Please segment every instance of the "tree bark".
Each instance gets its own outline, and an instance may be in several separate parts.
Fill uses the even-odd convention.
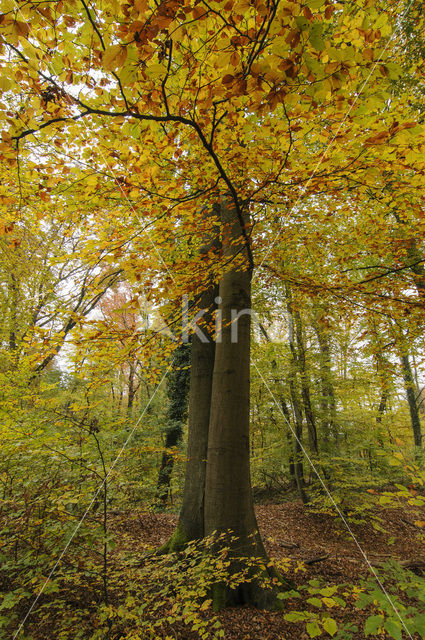
[[[295,311],[293,315],[294,319],[296,340],[297,344],[297,362],[300,376],[302,397],[303,401],[304,412],[306,419],[309,443],[309,447],[312,454],[318,456],[318,441],[316,423],[312,407],[311,400],[310,387],[306,364],[305,348],[304,344],[302,322],[299,311]]]
[[[423,253],[418,245],[417,239],[412,237],[405,239],[406,247],[406,255],[410,265],[410,269],[413,275],[413,280],[419,295],[422,301],[425,301],[425,268],[423,260]],[[405,221],[401,218],[396,210],[393,210],[393,214],[396,220],[399,225],[404,225]]]
[[[213,341],[204,342],[194,335],[191,371],[188,456],[183,503],[176,532],[160,551],[170,551],[182,548],[187,541],[212,536],[214,541],[210,551],[215,554],[225,547],[231,575],[236,574],[243,569],[249,572],[250,580],[245,580],[232,589],[228,583],[222,582],[213,585],[211,594],[214,609],[232,605],[247,603],[264,608],[274,608],[279,606],[276,596],[276,588],[265,588],[255,575],[252,558],[260,560],[265,568],[269,562],[258,530],[251,488],[249,434],[250,398],[251,271],[239,244],[241,229],[236,210],[232,205],[222,204],[221,209],[223,257],[231,263],[229,269],[220,279],[218,313],[222,320],[221,330]],[[272,568],[261,569],[262,573],[277,579],[282,588],[292,588]],[[203,295],[215,297],[212,288]]]
[[[181,550],[189,541],[201,539],[205,536],[204,511],[205,481],[212,384],[215,354],[215,339],[213,324],[219,290],[218,285],[209,282],[198,303],[199,309],[207,309],[203,318],[204,322],[200,328],[202,334],[194,332],[191,339],[191,360],[190,365],[187,457],[182,505],[176,530],[168,541],[159,549],[158,553],[164,553]],[[214,226],[211,238],[205,238],[205,243],[200,250],[201,256],[208,254],[211,250],[219,248],[218,227]],[[206,216],[216,214],[215,210],[211,212],[205,211]]]
[[[414,381],[413,375],[408,354],[404,353],[401,356],[402,373],[405,385],[406,393],[409,409],[415,447],[420,449],[422,446],[422,437],[420,420],[416,397]]]
[[[172,368],[167,377],[167,384],[168,406],[166,418],[166,426],[165,449],[162,457],[157,484],[156,500],[163,506],[165,505],[170,496],[170,487],[171,477],[174,465],[174,455],[172,450],[180,445],[183,435],[183,427],[187,412],[187,407],[189,378],[190,344],[183,343],[178,346],[174,352],[172,362]]]
[[[287,301],[288,323],[288,342],[291,355],[291,362],[288,380],[292,409],[293,409],[295,429],[294,440],[294,466],[295,478],[298,492],[303,504],[309,503],[309,498],[305,490],[302,441],[303,433],[303,421],[301,408],[296,387],[296,382],[298,369],[297,358],[294,342],[294,328],[292,311],[290,301],[288,296]]]
[[[135,372],[135,365],[133,362],[129,362],[128,388],[127,399],[127,418],[131,418],[132,414],[134,401],[136,390],[134,382]]]
[[[222,319],[221,339],[216,343],[216,348],[212,389],[207,462],[205,514],[205,531],[207,535],[214,531],[223,532],[230,530],[242,539],[242,544],[246,544],[246,538],[258,529],[254,514],[250,480],[249,455],[250,350],[251,272],[241,267],[234,267],[221,278],[219,291],[220,299],[219,311]],[[222,206],[222,221],[227,227],[224,233],[223,248],[225,257],[232,257],[236,250],[232,242],[239,237],[238,225],[233,220],[231,207]]]
[[[325,442],[329,442],[331,434],[338,445],[338,432],[336,422],[336,401],[333,380],[331,354],[328,332],[325,327],[324,322],[324,315],[321,309],[317,308],[315,311],[315,316],[313,326],[318,339],[319,349],[320,382],[321,388],[321,399],[322,421],[323,437]]]
[[[221,208],[223,231],[223,256],[232,260],[232,268],[221,277],[219,291],[220,299],[219,310],[222,320],[221,334],[218,338],[216,344],[211,402],[205,489],[205,535],[232,534],[225,541],[231,563],[230,572],[236,572],[248,566],[244,558],[260,558],[267,561],[267,555],[260,536],[254,510],[250,473],[249,422],[250,414],[250,341],[251,319],[251,270],[247,263],[234,262],[240,259],[238,241],[240,234],[240,228],[234,207],[224,203]],[[275,606],[277,596],[272,590],[264,589],[256,579],[244,582],[234,589],[223,583],[215,585],[212,596],[214,608],[246,603],[265,608]]]

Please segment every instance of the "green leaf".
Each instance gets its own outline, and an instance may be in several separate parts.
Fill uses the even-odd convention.
[[[146,69],[146,73],[150,79],[157,79],[165,75],[166,71],[166,70],[165,66],[160,63],[156,63],[149,65]]]
[[[314,48],[318,51],[323,51],[325,48],[325,43],[322,37],[322,25],[318,23],[313,23],[310,28],[309,33],[309,38],[310,42]]]
[[[378,633],[378,629],[383,625],[384,618],[380,615],[376,615],[374,616],[369,616],[366,621],[364,629],[365,635],[375,635]]]
[[[385,65],[389,73],[390,80],[391,79],[395,80],[397,79],[402,75],[403,71],[400,65],[396,63],[392,62],[390,62]]]
[[[290,612],[292,613],[285,614],[284,619],[290,622],[298,622],[305,619],[311,615],[306,612]]]
[[[384,627],[385,629],[391,637],[395,640],[402,640],[402,625],[398,621],[390,619],[389,619],[385,622]]]
[[[306,626],[307,633],[308,633],[311,638],[313,638],[321,635],[321,631],[317,622],[315,621],[313,622],[308,622]]]
[[[0,90],[3,91],[7,91],[11,88],[12,84],[11,79],[5,76],[1,76],[0,79]]]
[[[325,630],[328,633],[332,636],[334,636],[337,631],[338,627],[336,622],[334,619],[330,618],[326,618],[322,619],[322,625]]]
[[[308,584],[312,586],[313,587],[320,587],[320,583],[319,580],[315,579],[311,579]]]
[[[323,76],[324,74],[323,65],[317,60],[307,55],[305,55],[305,62],[307,67],[316,77]]]
[[[324,4],[326,0],[307,0],[307,2],[306,3],[309,8],[314,10],[319,8]]]
[[[298,27],[301,31],[304,31],[308,29],[310,24],[310,22],[303,16],[298,16],[295,20],[296,23]]]
[[[369,605],[373,599],[370,594],[369,594],[362,592],[363,593],[359,593],[359,594],[356,601],[355,602],[355,606],[360,609],[362,609]]]
[[[313,606],[321,608],[322,606],[322,602],[320,599],[313,597],[307,600],[308,603],[313,605]]]
[[[13,608],[19,599],[16,595],[16,593],[14,592],[10,592],[5,595],[0,606],[0,610]]]
[[[421,614],[414,617],[414,627],[416,631],[424,637],[425,637],[425,614]]]

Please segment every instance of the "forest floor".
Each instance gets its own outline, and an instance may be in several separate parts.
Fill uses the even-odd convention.
[[[310,511],[298,501],[277,504],[261,504],[256,507],[258,523],[269,555],[275,560],[290,559],[288,571],[285,575],[299,587],[310,580],[317,579],[325,586],[347,583],[353,585],[372,575],[368,561],[380,575],[380,563],[392,559],[411,564],[417,575],[424,575],[425,557],[424,535],[415,521],[425,521],[425,508],[385,508],[374,514],[383,530],[376,530],[370,517],[364,522],[350,525],[359,547],[340,519],[334,516]],[[218,615],[225,631],[225,640],[303,640],[309,637],[305,630],[305,624],[286,621],[281,613],[262,611],[245,606],[221,611]],[[166,541],[174,529],[177,518],[171,514],[139,513],[130,515],[115,515],[113,529],[117,532],[125,533],[121,539],[127,548],[140,549],[140,544],[156,547]],[[328,609],[324,613],[339,622],[353,622],[360,630],[351,637],[357,640],[364,639],[364,620],[371,614],[366,610],[360,610],[348,601],[347,606]],[[312,594],[305,593],[302,598],[288,604],[288,610],[318,610],[305,602]],[[188,629],[174,627],[173,632],[177,640],[188,640],[193,637]],[[305,563],[303,569],[299,569],[299,561]],[[375,638],[390,637],[376,634]],[[367,561],[360,550],[359,545],[367,557]]]

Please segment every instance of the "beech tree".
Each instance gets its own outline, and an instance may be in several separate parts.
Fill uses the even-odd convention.
[[[309,0],[305,3],[268,0],[206,3],[181,0],[84,3],[67,0],[56,5],[7,2],[0,24],[3,52],[1,79],[7,127],[2,131],[1,158],[18,172],[36,149],[55,149],[53,177],[44,165],[40,170],[42,199],[49,202],[73,162],[90,161],[90,169],[78,169],[78,193],[82,207],[88,194],[98,193],[98,204],[110,203],[102,191],[103,184],[116,185],[120,199],[117,228],[104,225],[102,205],[96,215],[100,231],[93,254],[114,243],[113,260],[161,299],[177,300],[182,293],[199,296],[199,304],[213,312],[214,286],[218,284],[218,310],[223,319],[221,341],[204,343],[194,337],[189,408],[189,444],[186,486],[176,544],[213,533],[232,531],[239,541],[231,545],[236,567],[244,556],[266,557],[256,524],[249,475],[249,389],[251,281],[255,269],[268,262],[281,265],[285,246],[280,236],[282,219],[296,224],[299,201],[324,193],[333,199],[344,188],[357,189],[359,200],[376,179],[369,171],[380,154],[382,167],[390,158],[379,146],[401,133],[405,150],[411,146],[408,130],[413,129],[401,102],[387,111],[389,82],[400,75],[398,60],[390,44],[397,13],[384,3],[342,3],[335,6],[327,0]],[[208,275],[202,274],[204,263],[197,257],[175,256],[173,227],[199,247],[217,223],[202,213],[219,203],[222,253],[210,252]],[[235,593],[216,591],[216,605],[237,601],[270,604],[265,591],[252,582]],[[305,374],[301,371],[312,449],[318,449]],[[122,208],[125,200],[132,212],[129,226]],[[298,350],[302,354],[302,328],[298,322]],[[147,227],[153,232],[149,239],[139,237]],[[157,265],[146,267],[146,255]],[[258,227],[254,234],[250,216]],[[318,221],[328,214],[317,212]]]

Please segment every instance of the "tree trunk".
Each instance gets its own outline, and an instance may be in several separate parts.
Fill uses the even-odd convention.
[[[297,360],[297,356],[294,343],[294,334],[293,317],[290,303],[288,298],[287,306],[288,316],[288,341],[291,354],[291,364],[288,379],[292,408],[293,408],[295,429],[294,445],[295,449],[294,458],[294,464],[295,478],[298,492],[303,504],[309,503],[309,498],[305,490],[305,484],[303,462],[302,435],[303,429],[303,421],[301,408],[296,389],[296,382],[298,367]]]
[[[408,342],[400,326],[394,326],[396,343],[398,347],[402,373],[410,415],[413,434],[414,443],[416,450],[415,456],[418,458],[422,444],[422,436],[419,412],[416,395],[416,387],[414,377],[410,363]]]
[[[415,446],[420,449],[422,446],[422,437],[420,420],[416,397],[414,381],[413,375],[408,355],[405,353],[401,355],[401,361],[403,377],[405,384],[406,394],[408,403]]]
[[[389,397],[389,392],[388,388],[382,388],[381,393],[381,394],[376,420],[377,424],[382,422],[382,418],[385,412],[387,406],[387,402]]]
[[[279,390],[277,397],[283,415],[287,424],[286,437],[288,448],[288,459],[290,483],[293,488],[300,486],[297,477],[294,449],[297,445],[293,438],[293,434],[291,426],[291,415],[282,392]],[[264,326],[260,323],[260,329],[267,342],[272,342]],[[273,372],[277,373],[277,365],[276,360],[273,359],[271,364]],[[279,385],[279,380],[276,376],[274,380],[276,385]],[[303,477],[302,470],[302,465],[301,468],[301,477]],[[301,485],[304,486],[304,481]]]
[[[128,388],[127,399],[127,407],[126,412],[128,418],[131,418],[133,409],[134,400],[136,392],[136,388],[134,383],[135,373],[135,366],[133,362],[129,362]]]
[[[166,427],[165,450],[162,457],[161,464],[158,476],[156,500],[164,506],[170,496],[170,484],[172,472],[174,465],[174,454],[172,450],[178,446],[181,442],[183,434],[183,426],[187,411],[187,405],[189,381],[190,344],[183,343],[178,346],[174,352],[172,362],[172,368],[167,377],[168,408],[166,418],[167,423]]]
[[[319,356],[321,396],[322,423],[323,435],[325,442],[329,442],[331,434],[338,445],[338,432],[336,422],[336,405],[335,392],[333,384],[332,365],[328,332],[324,325],[324,315],[320,308],[315,309],[316,316],[314,320],[313,325],[319,344]]]
[[[251,318],[251,271],[247,265],[233,262],[232,268],[221,277],[219,291],[220,299],[219,310],[222,320],[221,334],[216,343],[211,403],[205,490],[205,535],[232,533],[225,541],[231,562],[230,571],[235,573],[248,566],[243,558],[259,558],[268,560],[258,529],[254,508],[250,475],[249,425],[250,419],[250,340]],[[256,579],[244,582],[234,589],[222,583],[216,585],[213,591],[213,605],[215,609],[225,606],[247,603],[262,607],[274,606],[276,595],[273,591],[263,588]],[[238,260],[240,256],[238,241],[240,237],[240,226],[233,205],[222,205],[221,209],[223,229],[223,253],[225,258]]]
[[[254,510],[250,476],[249,424],[250,410],[250,377],[251,273],[244,261],[237,243],[242,233],[234,206],[221,205],[223,232],[223,255],[232,263],[229,271],[222,276],[219,286],[219,313],[222,320],[221,330],[215,341],[204,342],[194,335],[191,371],[188,458],[183,503],[176,532],[160,551],[180,549],[189,540],[213,536],[215,541],[210,551],[215,554],[225,547],[229,566],[228,572],[233,575],[244,569],[250,573],[250,580],[245,580],[235,588],[224,582],[214,584],[211,595],[214,609],[236,604],[248,603],[265,608],[278,606],[275,588],[266,588],[253,576],[252,560],[247,562],[245,558],[257,558],[265,568],[269,562],[259,533]],[[286,588],[290,588],[273,570],[267,567],[261,572],[277,579]],[[212,289],[204,295],[215,297]]]
[[[208,446],[206,485],[205,520],[205,531],[207,535],[214,531],[223,532],[230,529],[245,542],[248,536],[257,529],[253,508],[250,481],[249,458],[249,411],[250,389],[250,294],[251,272],[233,269],[221,278],[219,293],[221,300],[219,308],[223,324],[221,334],[221,341],[217,342],[214,366]],[[232,249],[229,238],[225,246],[226,256]],[[241,314],[236,322],[234,318],[235,311]]]
[[[294,319],[296,340],[297,344],[297,362],[299,370],[304,411],[306,419],[309,443],[309,447],[312,454],[318,456],[318,442],[316,424],[311,402],[310,387],[307,369],[301,317],[299,311],[295,311],[293,315]]]
[[[297,475],[296,470],[295,461],[294,446],[293,442],[294,442],[292,431],[290,425],[291,418],[289,410],[284,399],[280,393],[278,397],[279,402],[282,412],[285,417],[287,424],[286,436],[288,448],[288,458],[289,472],[290,482],[293,487],[298,487]]]
[[[204,518],[204,504],[206,467],[212,384],[215,354],[215,340],[213,324],[219,289],[217,285],[209,282],[199,301],[199,309],[207,310],[203,317],[204,322],[200,328],[201,332],[194,332],[191,339],[191,356],[189,390],[188,435],[187,457],[182,505],[176,530],[168,541],[159,549],[158,553],[164,553],[181,550],[189,541],[202,539],[205,533]],[[213,227],[213,237],[205,239],[205,243],[200,250],[200,255],[205,255],[215,248],[219,248],[218,227]],[[211,216],[217,212],[206,213]]]
[[[406,247],[406,254],[408,262],[410,265],[410,269],[413,275],[413,279],[420,298],[425,302],[425,268],[423,260],[423,253],[418,245],[418,242],[416,238],[408,237],[410,238],[405,239]],[[397,211],[393,209],[393,214],[396,220],[399,225],[404,225],[405,221],[399,216]]]

